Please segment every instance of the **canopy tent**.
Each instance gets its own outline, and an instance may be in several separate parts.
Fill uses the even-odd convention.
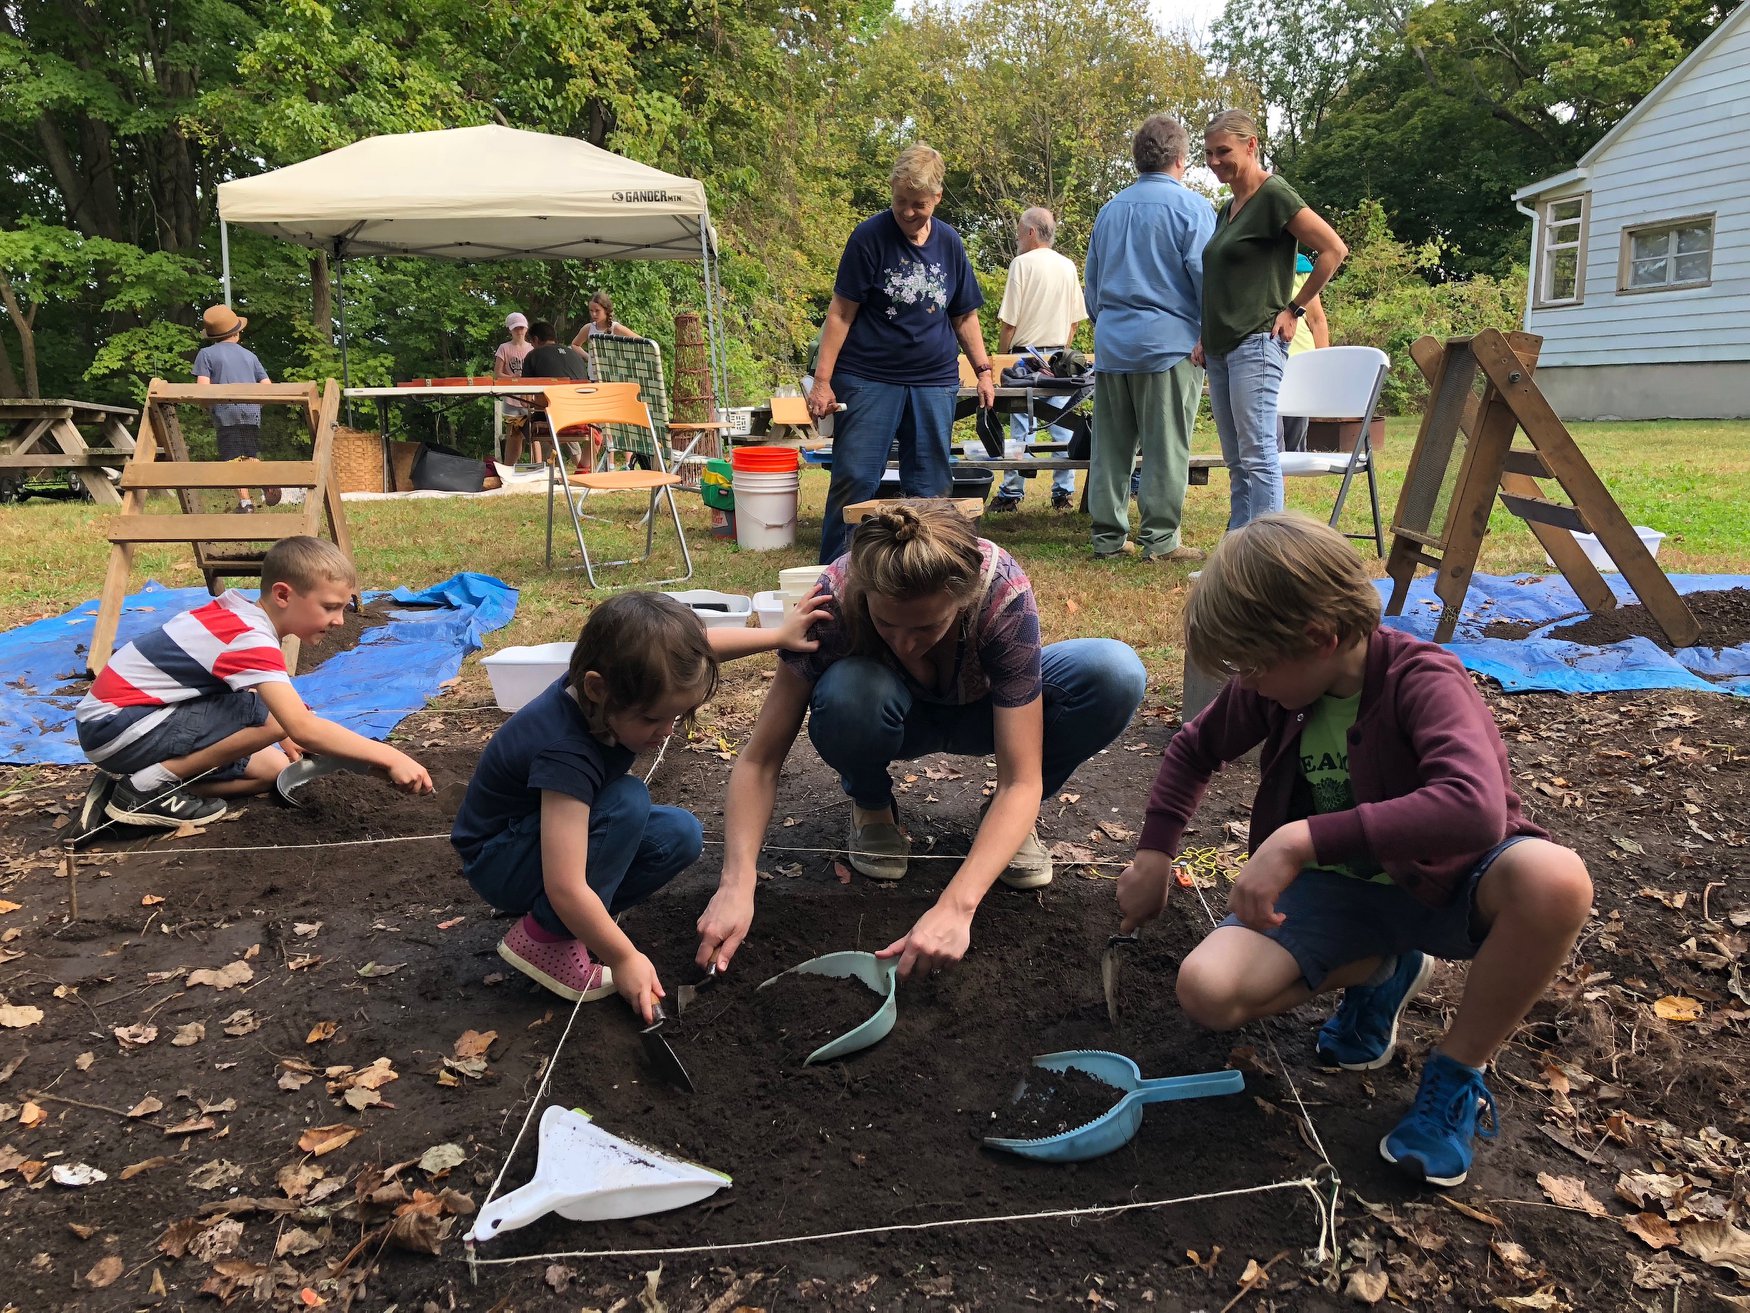
[[[573,139],[491,125],[370,138],[267,174],[222,183],[218,190],[225,298],[231,300],[228,227],[233,224],[326,252],[335,263],[361,256],[402,255],[461,260],[560,259],[698,259],[702,265],[711,371],[719,399],[726,399],[715,246],[704,186]],[[344,353],[344,297],[339,299]]]

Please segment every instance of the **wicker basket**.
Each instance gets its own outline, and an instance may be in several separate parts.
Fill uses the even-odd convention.
[[[394,491],[403,492],[415,490],[412,480],[412,469],[423,444],[419,442],[393,441],[389,444],[394,484]]]
[[[383,438],[379,432],[337,426],[334,433],[333,446],[333,475],[340,493],[384,493],[384,461]]]

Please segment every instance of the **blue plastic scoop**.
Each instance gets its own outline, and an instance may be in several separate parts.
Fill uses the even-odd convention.
[[[985,1137],[985,1146],[1048,1162],[1077,1162],[1099,1157],[1123,1147],[1138,1133],[1146,1104],[1242,1092],[1244,1085],[1243,1074],[1236,1070],[1145,1080],[1133,1060],[1118,1053],[1103,1051],[1067,1051],[1034,1057],[1032,1067],[1055,1071],[1077,1070],[1124,1092],[1111,1109],[1093,1121],[1056,1135],[1034,1139]],[[1019,1101],[1026,1091],[1026,1080],[1015,1091],[1012,1101]]]
[[[804,1061],[804,1065],[834,1060],[871,1046],[890,1033],[897,1019],[896,959],[880,960],[870,953],[858,951],[842,951],[813,958],[763,982],[758,988],[763,989],[790,974],[809,974],[857,980],[883,998],[879,1007],[869,1019],[811,1052]]]

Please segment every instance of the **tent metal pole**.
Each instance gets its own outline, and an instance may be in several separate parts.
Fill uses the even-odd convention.
[[[228,226],[221,217],[220,228],[223,303],[229,306],[232,301],[232,286],[228,237]]]
[[[349,357],[348,353],[344,286],[342,273],[343,263],[337,252],[333,264],[335,287],[335,299],[338,310],[340,342],[343,371],[343,395],[351,389]],[[355,427],[353,412],[353,400],[349,395],[346,399],[346,414],[348,428]]]
[[[707,330],[712,376],[720,410],[728,406],[726,345],[723,339],[723,329],[720,320],[720,296],[710,238],[711,225],[707,211],[702,221],[700,231],[701,269],[707,316]]]

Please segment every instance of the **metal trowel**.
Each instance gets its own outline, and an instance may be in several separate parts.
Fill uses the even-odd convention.
[[[676,990],[675,1002],[677,1015],[683,1015],[702,991],[714,984],[718,976],[718,965],[714,962],[702,978],[693,984],[682,984]]]
[[[667,1018],[659,1003],[654,1010],[655,1020],[653,1024],[640,1030],[640,1037],[647,1057],[660,1075],[672,1084],[690,1093],[696,1092],[694,1084],[677,1056],[661,1032]]]
[[[1120,950],[1127,946],[1134,947],[1139,943],[1139,931],[1134,930],[1126,934],[1114,934],[1109,937],[1107,947],[1102,957],[1101,977],[1109,1022],[1116,1028],[1118,1022],[1118,1010],[1116,990]]]

